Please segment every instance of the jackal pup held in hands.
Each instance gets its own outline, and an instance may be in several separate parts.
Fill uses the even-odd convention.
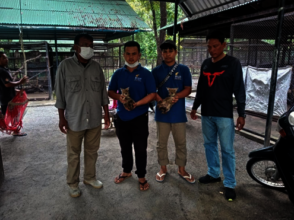
[[[161,114],[166,114],[170,109],[173,105],[174,104],[173,101],[174,96],[175,98],[176,92],[179,89],[177,88],[167,88],[167,89],[169,92],[169,97],[167,97],[164,99],[158,102],[157,107],[158,105],[158,109],[163,113]]]
[[[134,109],[134,105],[135,103],[133,99],[129,96],[129,87],[124,89],[121,88],[122,95],[124,96],[123,100],[125,101],[124,106],[125,108],[129,110],[133,110]]]

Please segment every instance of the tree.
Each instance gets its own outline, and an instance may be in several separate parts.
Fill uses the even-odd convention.
[[[148,59],[156,59],[157,65],[161,63],[162,58],[161,56],[161,52],[159,47],[162,42],[167,38],[173,38],[166,36],[166,31],[164,30],[158,31],[159,27],[163,27],[168,23],[172,23],[174,20],[174,3],[158,2],[150,0],[126,0],[138,15],[144,20],[146,24],[148,24],[150,28],[152,28],[153,32],[146,32],[140,33],[135,35],[135,39],[139,42],[142,48],[142,52],[146,55]],[[184,16],[183,12],[179,9],[179,18]]]
[[[159,33],[159,37],[158,35],[158,31],[156,19],[156,13],[154,5],[154,2],[150,0],[150,4],[152,13],[153,21],[153,29],[157,47],[157,60],[156,65],[158,65],[161,63],[162,59],[160,48],[161,43],[163,43],[165,39],[166,32],[165,30],[161,30]],[[166,2],[160,2],[160,27],[164,27],[167,23],[167,17],[166,6]]]

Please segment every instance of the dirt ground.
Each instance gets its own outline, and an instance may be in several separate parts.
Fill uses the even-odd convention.
[[[66,137],[58,129],[58,116],[56,108],[52,106],[45,106],[41,107],[28,107],[28,111],[24,119],[24,130],[29,135],[25,137],[14,137],[6,135],[0,135],[0,142],[5,172],[5,179],[0,190],[0,219],[40,219],[44,220],[49,219],[124,219],[128,220],[137,219],[147,220],[152,219],[173,219],[177,220],[208,219],[294,219],[294,207],[285,193],[266,188],[253,181],[246,172],[246,163],[248,159],[248,153],[254,149],[260,148],[263,146],[237,134],[235,140],[236,157],[237,199],[233,202],[227,202],[222,194],[223,188],[222,182],[208,185],[190,184],[181,179],[177,173],[177,167],[174,163],[175,152],[172,136],[169,140],[169,153],[171,162],[168,168],[168,174],[164,183],[155,182],[155,174],[160,170],[157,162],[156,141],[156,128],[152,113],[150,113],[147,176],[150,188],[147,192],[140,192],[138,181],[133,169],[133,176],[120,184],[115,184],[113,180],[121,171],[121,161],[120,148],[114,130],[103,131],[97,166],[97,178],[102,181],[104,185],[102,189],[96,189],[83,185],[83,158],[81,162],[80,188],[83,194],[78,198],[70,198],[66,183]],[[207,173],[207,168],[201,131],[201,120],[193,121],[189,120],[187,124],[187,138],[188,158],[187,169],[196,179]]]

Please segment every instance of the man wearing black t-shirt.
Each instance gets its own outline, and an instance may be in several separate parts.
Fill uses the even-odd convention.
[[[205,150],[208,168],[208,175],[199,178],[199,182],[205,184],[221,181],[220,174],[220,164],[218,152],[217,136],[219,138],[221,149],[223,174],[224,174],[225,197],[228,201],[232,201],[237,197],[234,189],[236,185],[235,172],[235,154],[233,144],[235,131],[233,117],[233,93],[237,102],[238,111],[237,128],[239,131],[245,126],[245,91],[242,73],[242,68],[239,60],[224,53],[226,45],[224,34],[218,31],[213,31],[206,38],[208,48],[211,58],[206,59],[201,66],[201,70],[197,88],[197,92],[191,113],[191,119],[197,120],[196,111],[201,104],[201,116]]]
[[[4,52],[0,52],[0,94],[1,112],[4,116],[5,115],[8,104],[14,97],[16,93],[15,87],[22,84],[26,83],[28,80],[27,76],[24,76],[21,80],[14,82],[12,77],[7,67],[8,63],[8,59],[5,53]],[[15,133],[12,135],[17,136],[24,136],[27,134],[23,133],[22,133],[18,132],[20,133]]]

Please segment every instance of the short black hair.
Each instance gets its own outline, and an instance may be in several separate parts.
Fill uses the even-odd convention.
[[[176,43],[175,45],[174,41],[170,40],[167,40],[163,42],[160,46],[161,51],[164,50],[168,49],[172,49],[177,50]]]
[[[93,37],[91,35],[84,33],[80,34],[79,34],[75,36],[74,43],[75,44],[79,45],[80,38],[85,38],[91,41],[93,41]]]
[[[140,52],[140,44],[138,42],[134,41],[129,41],[125,43],[124,46],[124,50],[125,52],[125,48],[128,47],[137,47],[138,49],[139,54]]]
[[[217,39],[221,42],[219,43],[224,43],[225,39],[225,36],[223,32],[219,30],[212,30],[214,31],[210,31],[206,37],[206,42],[210,39]]]
[[[172,49],[177,50],[176,46],[169,44],[165,44],[161,46],[160,49],[163,50],[168,49]]]

